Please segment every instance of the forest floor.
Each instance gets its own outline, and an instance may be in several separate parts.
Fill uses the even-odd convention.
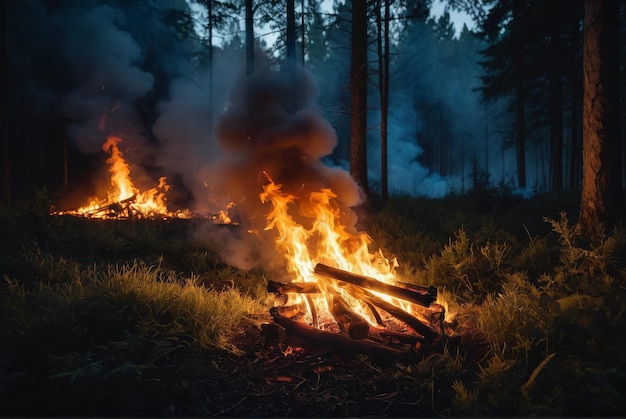
[[[600,242],[567,246],[577,235],[563,215],[575,213],[575,196],[543,196],[528,200],[490,190],[486,195],[469,194],[437,200],[396,197],[384,206],[373,203],[360,223],[380,247],[400,260],[400,273],[423,285],[434,285],[452,300],[450,308],[458,312],[458,327],[453,336],[428,350],[417,351],[404,359],[373,360],[365,354],[348,354],[305,345],[269,342],[259,325],[271,321],[266,289],[267,273],[254,269],[242,271],[223,262],[217,250],[190,234],[198,220],[140,220],[104,221],[52,215],[45,196],[0,211],[0,275],[0,414],[7,416],[342,416],[528,415],[613,416],[626,414],[626,340],[623,333],[626,309],[626,241],[622,230],[609,231]]]

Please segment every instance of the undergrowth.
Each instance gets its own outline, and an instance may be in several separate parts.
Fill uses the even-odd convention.
[[[398,258],[401,281],[436,286],[448,309],[449,334],[437,351],[416,358],[415,362],[380,368],[358,357],[353,361],[367,369],[368,378],[337,375],[337,364],[301,371],[288,393],[283,387],[295,379],[284,372],[302,366],[285,364],[284,369],[268,368],[269,377],[251,374],[247,382],[240,375],[261,359],[260,348],[250,350],[242,345],[242,337],[249,328],[256,330],[255,314],[268,312],[266,280],[260,269],[241,270],[225,264],[215,249],[187,234],[189,223],[178,221],[97,222],[69,217],[50,217],[44,194],[19,208],[1,208],[0,281],[0,403],[4,415],[171,415],[246,414],[256,410],[237,410],[259,402],[267,414],[302,414],[307,411],[281,410],[277,407],[288,396],[295,404],[303,401],[300,391],[307,389],[312,400],[333,404],[347,412],[363,412],[367,403],[385,404],[379,414],[477,416],[620,416],[626,412],[622,396],[626,391],[626,233],[622,226],[606,231],[600,228],[593,240],[585,240],[554,197],[536,197],[526,200],[503,193],[496,197],[483,190],[480,196],[453,195],[438,201],[397,196],[361,222],[385,255]],[[368,396],[363,402],[342,402],[342,397]],[[323,394],[319,386],[325,376],[330,384]],[[212,407],[219,398],[230,407]],[[344,389],[347,384],[364,388]],[[277,403],[275,411],[267,403]]]

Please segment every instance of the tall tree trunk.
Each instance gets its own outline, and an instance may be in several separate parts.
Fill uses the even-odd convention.
[[[592,239],[599,223],[611,225],[619,219],[622,194],[619,106],[619,0],[584,0],[585,9],[583,49],[583,171],[579,224],[585,237]]]
[[[381,121],[381,168],[382,172],[381,177],[382,184],[381,189],[381,193],[383,202],[387,200],[389,195],[388,190],[388,120],[389,98],[389,79],[390,57],[389,25],[390,15],[390,0],[385,0],[384,32],[383,61],[383,91],[381,107],[382,116]]]
[[[286,39],[286,56],[288,62],[296,62],[296,36],[295,13],[295,0],[287,0],[286,3],[287,20]]]
[[[550,154],[551,160],[551,187],[553,191],[561,191],[563,187],[563,106],[560,63],[555,59],[552,65],[551,71],[550,86],[551,91],[550,96],[550,138],[551,150]],[[553,42],[558,43],[553,38]]]
[[[208,70],[209,74],[209,85],[208,89],[209,103],[209,124],[212,125],[213,121],[213,85],[214,81],[213,72],[214,66],[213,57],[214,53],[213,38],[213,0],[207,0],[208,22],[208,50],[209,66]]]
[[[298,108],[298,92],[299,92],[296,74],[296,65],[297,61],[296,52],[296,36],[295,13],[295,0],[287,0],[286,9],[286,16],[287,20],[286,25],[286,53],[285,70],[292,87],[292,94],[289,112],[295,112]]]
[[[521,76],[517,76],[515,84],[516,95],[515,96],[515,128],[516,150],[516,154],[518,178],[518,186],[522,189],[526,187],[525,140],[526,135],[525,118],[525,99],[523,81],[521,80]],[[524,65],[520,65],[517,70],[520,72]]]
[[[574,68],[570,68],[571,79],[569,87],[570,94],[569,98],[570,104],[570,132],[569,145],[570,151],[569,160],[569,179],[568,188],[573,191],[580,191],[581,185],[582,155],[581,151],[580,136],[581,130],[580,126],[582,118],[581,104],[582,100],[582,60],[579,60]],[[581,31],[577,21],[570,30],[570,44],[578,48],[582,49]]]
[[[520,48],[514,56],[515,80],[515,129],[516,151],[518,179],[518,187],[522,189],[526,187],[526,183],[525,144],[526,140],[525,111],[525,85],[524,81],[525,71],[525,56],[524,49]],[[522,6],[518,0],[514,6],[513,13],[514,25],[520,28],[522,17]],[[517,33],[521,32],[521,29],[516,29]]]
[[[306,45],[306,37],[305,14],[305,0],[301,0],[301,33],[302,37],[301,41],[302,57],[302,68],[305,68]]]
[[[246,43],[246,74],[249,75],[255,72],[255,56],[254,33],[253,16],[254,18],[253,0],[246,0],[245,4],[246,14],[245,21]]]
[[[581,168],[581,159],[579,135],[580,133],[579,126],[581,119],[581,112],[580,110],[582,79],[576,80],[572,83],[570,101],[571,112],[570,127],[570,170],[569,189],[576,191],[580,190],[581,184],[581,178],[580,174]]]
[[[7,9],[7,1],[2,1],[0,7],[0,22],[2,23],[0,53],[0,100],[3,105],[0,116],[0,127],[1,145],[0,150],[2,154],[2,195],[1,200],[7,203],[11,201],[10,157],[9,156],[10,149],[9,145],[8,122],[8,52],[6,30],[7,32]]]
[[[369,192],[367,173],[367,140],[366,136],[367,124],[366,120],[367,102],[367,6],[365,0],[352,0],[351,65],[351,146],[350,173],[365,193]]]
[[[388,62],[389,58],[388,53],[388,21],[389,15],[388,11],[389,1],[385,0],[385,24],[383,28],[383,19],[380,12],[383,8],[382,4],[382,0],[378,0],[376,9],[377,11],[377,29],[378,33],[377,40],[379,87],[379,93],[381,104],[380,113],[381,111],[381,123],[380,127],[381,135],[381,200],[385,203],[388,199],[388,179],[387,156],[387,135],[388,131],[387,127],[388,117]]]

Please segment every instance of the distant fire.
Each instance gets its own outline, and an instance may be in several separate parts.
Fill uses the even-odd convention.
[[[130,176],[131,172],[128,164],[123,157],[123,153],[119,150],[118,145],[122,140],[118,136],[110,135],[101,148],[111,156],[105,161],[109,166],[108,170],[111,176],[106,198],[91,197],[87,204],[75,210],[58,212],[55,214],[65,214],[82,216],[92,218],[112,219],[131,218],[188,218],[192,215],[189,210],[169,211],[166,205],[166,194],[170,188],[165,177],[161,177],[157,187],[141,192],[133,183]]]

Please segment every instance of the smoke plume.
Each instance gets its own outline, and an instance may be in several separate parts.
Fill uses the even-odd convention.
[[[267,70],[255,73],[243,81],[234,89],[227,109],[217,122],[215,132],[216,141],[223,152],[223,158],[217,163],[213,177],[216,187],[215,194],[236,203],[238,216],[247,229],[254,232],[260,246],[256,255],[254,251],[241,249],[246,246],[240,231],[230,238],[226,257],[231,257],[231,262],[242,267],[250,267],[252,260],[256,259],[267,269],[273,269],[282,263],[282,259],[275,254],[273,242],[273,233],[264,231],[267,221],[265,217],[271,208],[261,202],[259,197],[264,185],[271,181],[282,186],[282,191],[296,197],[298,211],[293,214],[294,219],[306,226],[307,205],[313,205],[308,198],[312,192],[327,188],[335,193],[342,216],[341,223],[351,230],[355,231],[356,217],[351,208],[363,201],[362,191],[346,171],[324,165],[321,159],[332,152],[338,141],[336,132],[322,116],[314,104],[317,93],[313,80],[301,69],[295,82],[285,73]],[[233,260],[232,246],[238,246],[237,260]],[[225,242],[223,232],[213,238]],[[294,102],[299,105],[294,112]],[[251,240],[249,244],[255,246],[255,241]]]

